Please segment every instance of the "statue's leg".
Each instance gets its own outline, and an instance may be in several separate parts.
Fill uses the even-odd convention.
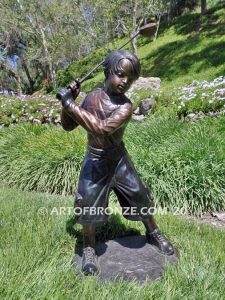
[[[122,207],[132,208],[136,208],[139,212],[139,216],[132,215],[128,216],[124,215],[127,219],[134,220],[141,220],[145,226],[146,230],[146,236],[149,243],[153,244],[159,248],[162,252],[168,255],[172,255],[174,252],[172,245],[160,231],[153,217],[152,210],[154,208],[153,197],[150,191],[147,187],[141,180],[132,162],[126,154],[121,160],[118,165],[116,170],[115,179],[115,184],[113,189],[117,196],[120,203]]]
[[[96,243],[96,227],[93,225],[83,225],[83,246],[86,247],[91,247],[95,249]]]
[[[82,270],[85,275],[93,275],[98,274],[99,270],[99,266],[97,261],[97,257],[95,252],[96,240],[96,227],[93,225],[83,225],[83,247],[82,266]]]
[[[95,233],[97,224],[103,224],[108,220],[108,216],[105,212],[105,208],[107,208],[109,195],[112,185],[112,180],[116,166],[115,155],[116,157],[116,149],[99,149],[89,146],[86,156],[83,163],[79,179],[78,188],[76,195],[75,206],[82,209],[82,213],[78,218],[78,223],[83,224],[83,236],[84,244],[82,264],[82,270],[86,275],[99,273],[99,267],[95,250]]]
[[[158,229],[158,227],[153,216],[151,216],[147,219],[142,221],[144,222],[143,223],[147,231],[147,232],[151,232],[157,229]]]

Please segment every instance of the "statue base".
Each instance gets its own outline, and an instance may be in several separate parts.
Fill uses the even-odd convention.
[[[175,265],[178,259],[178,254],[176,253],[170,256],[164,255],[154,246],[148,244],[145,236],[134,236],[128,236],[107,241],[107,242],[98,243],[96,247],[96,252],[98,256],[98,260],[100,267],[100,273],[96,276],[100,280],[120,281],[123,280],[130,281],[134,280],[140,283],[144,283],[146,280],[153,281],[161,278],[165,265]],[[82,249],[75,254],[75,255],[71,263],[78,273],[81,273]]]

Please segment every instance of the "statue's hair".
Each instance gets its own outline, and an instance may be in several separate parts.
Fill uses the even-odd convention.
[[[129,60],[133,68],[133,72],[135,80],[140,76],[140,64],[138,59],[136,55],[128,51],[124,50],[118,50],[111,52],[105,59],[103,64],[104,68],[104,73],[107,79],[110,74],[114,74],[119,71],[124,71],[123,70],[121,70],[120,61],[124,59],[125,59]]]

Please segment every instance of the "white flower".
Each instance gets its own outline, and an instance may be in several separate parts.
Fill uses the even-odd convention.
[[[215,92],[219,94],[224,95],[225,93],[225,88],[221,88],[223,89],[217,89]]]
[[[205,93],[202,93],[201,97],[202,96],[203,97],[207,97],[209,95]]]

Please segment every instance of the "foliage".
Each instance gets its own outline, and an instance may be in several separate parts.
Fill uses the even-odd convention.
[[[57,124],[60,123],[60,115],[61,105],[59,101],[49,96],[41,95],[36,95],[32,96],[11,97],[13,96],[6,97],[6,96],[0,98],[0,125],[7,126],[14,124],[27,122],[36,123],[34,122],[41,123],[53,123]]]
[[[176,18],[169,28],[163,22],[160,27],[158,40],[151,42],[146,38],[139,37],[137,42],[138,46],[138,56],[140,60],[142,69],[141,75],[145,77],[160,77],[162,84],[162,94],[160,97],[162,101],[169,104],[176,100],[172,95],[169,101],[171,89],[183,86],[185,84],[190,84],[194,79],[200,81],[210,81],[224,74],[225,70],[224,64],[225,56],[224,58],[225,34],[224,28],[225,17],[225,10],[224,5],[217,8],[211,8],[208,15],[202,16],[198,13],[186,14]],[[100,72],[90,79],[84,85],[92,88],[98,80],[102,72]],[[118,48],[128,39],[120,39],[115,42],[113,49]]]
[[[200,213],[204,211],[211,211],[224,210],[225,206],[225,188],[224,175],[225,145],[224,116],[216,118],[207,118],[192,124],[178,121],[175,116],[159,116],[149,118],[148,122],[138,126],[134,123],[130,124],[126,138],[127,147],[143,179],[151,186],[156,202],[171,208],[175,206],[184,208],[193,213]]]
[[[181,87],[181,88],[175,91],[177,100],[176,102],[177,108],[177,114],[180,116],[185,116],[190,113],[194,113],[200,111],[204,113],[220,111],[221,110],[225,112],[225,77],[221,76],[217,78],[210,82],[206,81],[201,82],[193,81],[190,85]]]
[[[169,117],[165,115],[150,118],[147,122],[139,124],[132,122],[127,129],[126,141],[127,147],[142,177],[151,187],[155,196],[156,204],[165,205],[170,209],[174,207],[182,207],[193,213],[199,213],[207,211],[224,209],[225,205],[224,201],[225,197],[224,166],[225,154],[224,117],[208,118],[191,125],[180,121],[174,116]],[[0,179],[6,181],[11,185],[15,185],[25,189],[69,194],[74,192],[84,151],[85,139],[84,131],[78,128],[69,134],[61,129],[52,127],[48,131],[47,127],[37,126],[18,126],[13,128],[6,128],[1,130],[0,153]]]
[[[134,14],[133,3],[121,0],[110,2],[104,0],[92,1],[63,1],[56,0],[42,1],[14,0],[10,2],[3,0],[0,9],[1,14],[0,27],[0,44],[5,53],[5,62],[12,61],[7,65],[14,64],[8,71],[5,63],[4,70],[8,75],[13,74],[19,89],[33,93],[34,89],[42,87],[42,81],[47,81],[47,90],[55,88],[56,84],[55,72],[61,68],[67,66],[73,61],[79,59],[83,56],[100,47],[108,48],[109,44],[117,35],[116,31],[119,23],[126,23],[125,28],[130,29],[132,22],[132,15]],[[140,3],[138,15],[141,15],[146,8],[147,1],[135,1]],[[5,80],[3,85],[9,84]]]
[[[0,228],[1,248],[0,256],[1,262],[0,275],[1,279],[0,294],[1,299],[73,299],[77,297],[81,299],[107,299],[111,300],[120,299],[156,299],[160,300],[169,299],[223,299],[225,293],[224,278],[224,263],[225,259],[224,244],[225,234],[224,230],[205,225],[199,225],[198,223],[168,214],[164,216],[156,216],[161,228],[176,247],[180,255],[177,266],[167,266],[164,271],[162,279],[140,285],[135,282],[103,282],[92,276],[84,277],[75,273],[70,264],[74,254],[74,250],[82,240],[81,227],[77,225],[73,228],[72,215],[68,213],[70,207],[74,207],[72,197],[62,197],[45,194],[22,192],[18,190],[1,187],[0,192],[1,209],[0,214],[1,224]],[[98,234],[97,238],[102,240],[102,232],[105,236],[104,241],[127,234],[133,229],[144,235],[144,228],[141,222],[130,222],[114,214]],[[66,209],[60,215],[60,207]]]
[[[182,2],[182,7],[190,6],[191,3],[196,1],[168,1],[163,0],[157,1],[153,0],[149,1],[143,0],[126,1],[122,0],[110,1],[101,0],[93,1],[76,1],[70,0],[66,1],[52,0],[45,1],[23,0],[2,0],[0,11],[2,17],[0,21],[0,53],[4,52],[4,64],[1,60],[1,70],[2,84],[3,88],[12,88],[16,81],[17,90],[32,93],[36,90],[45,87],[48,92],[56,87],[56,80],[55,76],[56,72],[89,53],[99,48],[109,49],[110,45],[115,45],[115,39],[136,31],[139,26],[146,23],[149,19],[153,20],[157,19],[158,23],[163,16],[167,23],[166,16],[172,18],[174,14],[180,14],[178,5]],[[74,74],[69,72],[67,80],[60,80],[60,84],[69,81]]]
[[[99,63],[104,60],[104,59],[108,53],[105,49],[98,49],[100,50],[93,51],[89,54],[77,61],[76,61],[63,70],[58,71],[57,76],[57,84],[59,87],[63,87],[67,86],[70,82],[76,78],[80,79],[84,76]],[[96,72],[96,71],[91,76],[89,77],[93,77]]]
[[[82,130],[75,130],[72,134],[55,127],[37,126],[28,125],[24,127],[18,125],[12,128],[8,128],[8,130],[2,129],[0,133],[0,146],[1,150],[0,159],[1,163],[0,172],[0,179],[7,181],[9,185],[16,185],[24,189],[54,193],[58,193],[62,194],[73,193],[76,185],[85,144],[85,136]]]

